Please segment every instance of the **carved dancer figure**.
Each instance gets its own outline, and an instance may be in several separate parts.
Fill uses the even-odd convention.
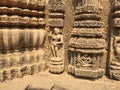
[[[53,34],[51,36],[51,44],[52,56],[54,57],[58,57],[59,56],[58,51],[59,50],[62,48],[63,42],[63,35],[61,35],[61,32],[59,28],[55,28]]]

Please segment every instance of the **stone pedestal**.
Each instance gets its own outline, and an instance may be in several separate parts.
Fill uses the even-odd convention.
[[[68,70],[68,71],[70,74],[74,74],[76,77],[80,77],[87,78],[96,79],[102,77],[105,73],[104,69],[94,69],[96,70],[91,69],[85,70],[87,69],[77,68],[71,65],[69,65]]]
[[[64,63],[62,58],[54,57],[52,58],[51,58],[50,62],[50,66],[49,71],[52,73],[62,73],[64,70]]]

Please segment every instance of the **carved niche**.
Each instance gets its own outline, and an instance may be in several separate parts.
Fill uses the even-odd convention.
[[[113,0],[112,3],[112,11],[111,9],[112,13],[112,18],[111,22],[112,20],[111,24],[112,28],[111,26],[111,40],[110,55],[110,69],[109,67],[110,78],[117,79],[115,80],[120,80],[120,7],[119,9],[120,5],[120,0]]]
[[[48,24],[49,26],[49,38],[51,51],[50,64],[49,71],[52,73],[62,73],[64,70],[64,46],[63,35],[64,29],[63,31],[64,27],[64,16],[65,6],[63,0],[49,0],[48,4],[49,16]]]
[[[0,81],[3,81],[7,79],[11,80],[17,77],[22,77],[29,74],[30,75],[42,71],[40,70],[45,70],[46,64],[45,60],[44,59],[44,52],[43,48],[45,40],[46,35],[45,28],[45,1],[43,0],[1,0],[0,3],[0,46]]]
[[[102,61],[104,60],[105,46],[106,48],[105,34],[103,26],[104,25],[102,21],[101,14],[100,14],[102,10],[101,5],[100,6],[101,1],[99,0],[81,0],[81,2],[79,2],[77,7],[76,8],[75,12],[74,25],[73,31],[71,33],[71,38],[69,42],[69,61],[68,72],[73,75],[80,77],[88,78],[92,78],[95,79],[103,76],[105,71],[102,67]]]

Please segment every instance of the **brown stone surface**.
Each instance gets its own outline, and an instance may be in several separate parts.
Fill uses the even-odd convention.
[[[0,3],[0,90],[24,90],[26,87],[26,90],[89,90],[105,90],[119,90],[120,73],[120,0],[1,0]],[[119,80],[118,82],[110,79]],[[90,80],[84,80],[88,78]],[[112,79],[105,78],[107,77]]]
[[[78,79],[69,75],[66,73],[61,74],[59,75],[51,74],[47,72],[42,72],[36,75],[30,76],[26,76],[20,79],[15,79],[11,81],[6,81],[2,83],[0,83],[0,90],[23,90],[29,85],[31,87],[35,88],[35,90],[119,90],[120,88],[119,83],[120,85],[120,82],[119,81],[111,80],[105,77],[103,77],[97,80],[90,80],[82,79]],[[41,89],[36,89],[36,88],[40,88]],[[55,89],[56,87],[58,89]],[[53,88],[54,86],[55,88]]]

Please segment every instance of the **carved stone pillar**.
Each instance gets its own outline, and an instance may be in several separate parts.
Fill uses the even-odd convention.
[[[0,51],[2,51],[0,55],[1,55],[0,59],[0,80],[3,81],[7,79],[13,79],[17,77],[22,77],[25,75],[30,74],[30,75],[45,69],[45,63],[46,63],[44,59],[45,54],[43,48],[45,40],[46,33],[45,30],[45,0],[1,0],[0,5],[0,47]],[[2,64],[4,65],[1,66],[1,63]]]
[[[98,5],[98,3],[101,3],[97,1],[99,0],[83,0],[82,2],[82,6],[80,6],[76,7],[75,16],[74,27],[72,32],[71,33],[71,38],[69,42],[69,52],[70,56],[69,61],[68,72],[76,76],[81,77],[87,78],[91,78],[95,79],[103,76],[104,74],[104,70],[101,65],[103,60],[104,60],[104,56],[106,44],[106,42],[104,38],[104,34],[103,21],[102,23],[101,18],[100,11],[101,13],[101,8],[96,6],[96,1]]]
[[[120,11],[119,13],[120,7],[119,9],[120,5],[120,1],[118,0],[113,0],[112,5],[112,11],[111,9],[112,13],[112,18],[111,22],[112,20],[111,24],[112,28],[111,26],[111,40],[110,55],[110,68],[109,66],[110,78],[112,78],[118,80],[120,80]]]
[[[53,73],[60,73],[64,71],[64,49],[63,36],[64,32],[63,34],[64,30],[63,31],[64,23],[64,14],[65,6],[63,0],[49,0],[48,4],[49,16],[48,24],[49,26],[49,35],[50,45],[51,51],[50,66],[49,71]]]

